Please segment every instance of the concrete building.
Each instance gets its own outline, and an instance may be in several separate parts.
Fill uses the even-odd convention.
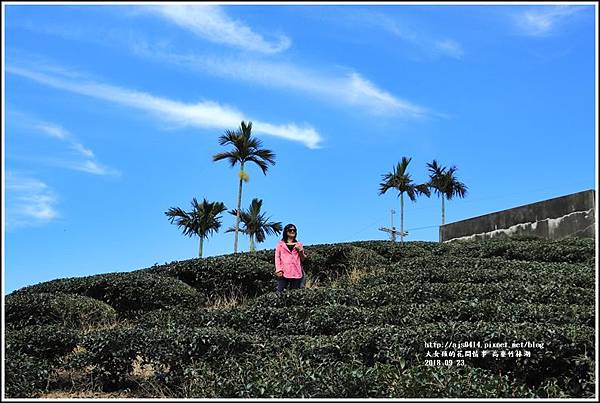
[[[440,242],[459,240],[487,239],[520,236],[528,236],[555,240],[570,237],[595,238],[595,190],[588,190],[542,201],[464,220],[447,224],[440,227]]]

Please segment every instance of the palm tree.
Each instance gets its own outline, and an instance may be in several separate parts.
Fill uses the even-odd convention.
[[[254,197],[248,210],[242,210],[239,215],[241,221],[244,226],[239,231],[248,235],[250,240],[250,252],[255,252],[255,242],[262,243],[265,239],[267,235],[280,234],[282,230],[282,226],[281,222],[269,222],[270,217],[267,218],[261,211],[263,201]],[[230,214],[238,216],[238,210],[230,210]],[[236,228],[230,228],[225,232],[233,232]]]
[[[400,234],[401,242],[403,242],[404,233],[403,224],[403,209],[404,205],[403,194],[406,193],[413,202],[416,201],[416,196],[419,194],[424,194],[430,197],[430,192],[426,184],[415,185],[406,170],[412,158],[402,157],[402,160],[394,167],[392,172],[382,175],[383,180],[380,184],[380,189],[379,194],[381,195],[393,188],[399,191],[400,203],[400,210],[401,214],[400,219],[401,223]]]
[[[193,210],[187,213],[178,207],[171,207],[165,214],[169,217],[170,223],[174,223],[183,228],[183,235],[190,236],[197,235],[199,238],[199,257],[202,257],[203,251],[203,240],[214,232],[217,232],[221,225],[221,218],[220,214],[228,208],[221,202],[209,202],[205,198],[201,204],[193,197],[192,204]]]
[[[449,168],[440,166],[435,159],[431,163],[427,163],[430,179],[428,186],[433,189],[436,194],[441,197],[442,205],[442,225],[445,225],[445,199],[449,200],[456,196],[464,198],[467,192],[467,186],[458,180],[454,175],[457,169],[455,165]]]
[[[243,120],[239,129],[235,131],[227,130],[224,135],[219,137],[219,144],[223,146],[229,144],[233,145],[233,149],[230,151],[218,153],[213,156],[213,161],[217,161],[227,159],[232,167],[238,163],[240,164],[239,181],[239,186],[236,213],[236,223],[234,229],[235,234],[234,241],[234,253],[237,253],[238,236],[242,193],[242,183],[248,181],[248,175],[244,170],[245,163],[252,162],[259,166],[265,176],[268,169],[268,164],[275,165],[275,154],[270,150],[261,148],[262,144],[261,140],[255,138],[251,136],[252,122],[245,123]]]

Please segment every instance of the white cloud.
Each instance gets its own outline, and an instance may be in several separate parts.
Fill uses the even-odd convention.
[[[568,18],[583,8],[576,6],[560,5],[554,6],[546,5],[548,6],[540,6],[518,13],[515,17],[515,21],[518,28],[523,34],[534,36],[544,36],[553,33],[559,25],[565,22]]]
[[[461,60],[463,57],[464,51],[461,45],[457,42],[453,40],[449,39],[439,41],[435,42],[435,46],[440,52],[445,54],[456,59]]]
[[[78,82],[32,70],[18,67],[6,66],[6,72],[25,77],[48,86],[80,94],[145,111],[160,119],[176,124],[207,128],[225,128],[230,129],[238,126],[242,120],[252,120],[257,133],[262,133],[300,142],[311,148],[318,148],[322,138],[312,127],[308,126],[301,128],[294,124],[276,125],[246,118],[244,114],[231,107],[210,101],[206,101],[190,104],[159,97],[147,93],[95,82]]]
[[[56,208],[57,201],[57,197],[54,191],[45,183],[35,178],[7,170],[5,180],[6,208],[5,216],[6,218],[6,225],[9,230],[21,227],[35,226],[47,223],[60,216]]]
[[[42,132],[52,137],[62,140],[66,140],[68,136],[68,134],[65,130],[60,127],[53,125],[45,123],[41,123],[34,126]]]
[[[61,126],[47,122],[33,122],[34,119],[22,113],[17,114],[13,114],[13,117],[21,119],[22,123],[32,127],[42,133],[51,137],[62,141],[68,143],[69,148],[74,151],[78,157],[83,157],[85,161],[74,161],[71,159],[54,160],[54,164],[67,168],[97,175],[120,175],[119,171],[103,165],[96,161],[93,151],[76,140],[75,136]]]
[[[276,42],[269,42],[242,22],[231,18],[226,14],[223,8],[215,5],[170,5],[145,6],[141,7],[139,11],[145,11],[159,16],[180,26],[209,41],[227,45],[255,52],[270,54],[279,52],[289,48],[291,40],[281,34]]]
[[[93,174],[100,175],[118,175],[119,172],[100,164],[93,160],[86,160],[82,162],[72,163],[68,164],[70,168],[81,171]]]
[[[357,26],[364,28],[372,28],[384,31],[416,49],[418,52],[431,58],[435,58],[443,56],[461,60],[465,53],[463,47],[458,41],[448,38],[440,39],[426,32],[416,24],[406,18],[392,17],[382,12],[365,10],[366,9],[356,10],[349,8],[336,12],[334,23],[339,24],[343,24],[353,29]]]
[[[179,65],[183,67],[198,70],[222,77],[245,81],[285,89],[291,89],[315,96],[320,100],[324,99],[337,105],[344,105],[366,109],[369,113],[397,115],[405,117],[422,117],[431,113],[425,108],[399,98],[380,88],[354,71],[333,73],[326,73],[289,63],[259,60],[246,58],[242,64],[236,59],[228,57],[212,57],[208,55],[184,54],[173,53],[161,48],[152,48],[146,43],[137,41],[132,47],[137,55]]]

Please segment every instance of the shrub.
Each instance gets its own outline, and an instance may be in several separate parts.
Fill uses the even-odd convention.
[[[31,325],[61,324],[65,327],[72,327],[79,328],[90,325],[113,322],[116,318],[116,311],[110,306],[103,302],[85,296],[64,294],[58,293],[25,293],[8,295],[5,300],[5,320],[8,328],[20,328]]]
[[[150,268],[142,270],[151,274],[175,278],[198,290],[205,298],[212,299],[236,292],[242,295],[251,297],[275,290],[274,266],[249,254],[233,255],[193,259]]]
[[[75,294],[89,297],[105,302],[119,312],[160,309],[182,304],[195,305],[201,304],[203,300],[193,288],[175,279],[143,272],[118,273],[102,274],[93,276],[53,280],[28,287],[15,291],[15,295],[35,293],[56,293]]]
[[[45,360],[28,355],[17,350],[7,351],[4,370],[5,392],[7,398],[35,398],[46,389],[50,367],[50,364]]]
[[[57,325],[33,325],[20,329],[6,331],[6,351],[17,352],[38,358],[49,360],[54,360],[72,351],[77,344],[81,337],[79,330],[69,328]]]
[[[520,260],[544,262],[582,263],[593,267],[595,259],[594,239],[583,239],[573,238],[561,240],[516,240],[510,239],[475,241],[457,241],[440,244],[433,252],[438,255],[444,254],[448,255],[476,257],[500,257],[510,260]]]

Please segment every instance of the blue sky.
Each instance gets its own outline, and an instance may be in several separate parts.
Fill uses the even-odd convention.
[[[417,184],[427,181],[427,163],[435,159],[445,166],[457,166],[457,177],[469,187],[467,197],[447,202],[446,223],[596,187],[596,137],[595,5],[518,4],[442,5],[260,5],[128,4],[118,5],[24,5],[3,3],[4,55],[3,201],[5,292],[46,280],[136,269],[197,256],[197,238],[184,237],[177,226],[170,224],[164,212],[175,205],[189,211],[192,198],[224,202],[228,208],[236,208],[238,169],[212,159],[212,155],[225,150],[216,139],[228,129],[235,130],[242,120],[253,121],[253,132],[277,157],[266,177],[255,165],[247,168],[251,180],[244,185],[243,208],[256,196],[272,220],[297,224],[300,240],[307,245],[388,238],[378,227],[390,226],[390,209],[395,209],[394,223],[399,228],[399,200],[395,192],[377,195],[381,177],[405,156],[413,158],[408,169]],[[404,224],[409,240],[437,241],[441,214],[440,200],[434,195],[405,203]],[[204,242],[205,257],[233,252],[232,215],[224,214],[222,230]],[[272,236],[257,248],[273,248],[278,238]],[[248,251],[248,238],[240,237],[240,250]]]

